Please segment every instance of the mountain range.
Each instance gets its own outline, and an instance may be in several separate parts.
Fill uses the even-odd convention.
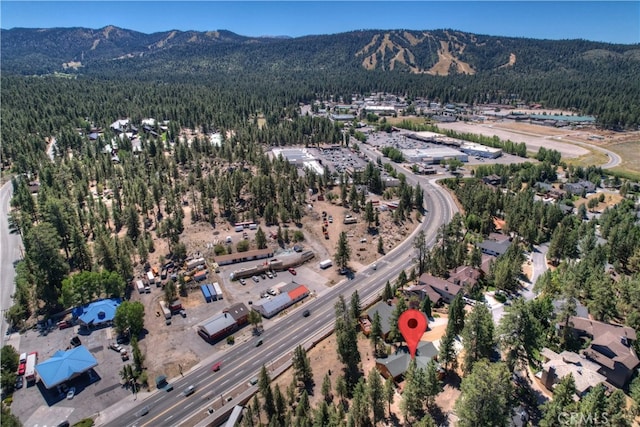
[[[616,73],[640,69],[640,45],[625,45],[579,40],[544,40],[472,34],[449,29],[423,31],[407,30],[367,30],[327,35],[308,36],[293,38],[276,36],[248,37],[224,30],[202,32],[194,31],[170,31],[147,34],[112,26],[99,29],[72,28],[28,29],[24,28],[2,29],[0,34],[2,54],[1,68],[3,73],[28,75],[61,72],[99,75],[106,72],[128,70],[149,72],[150,68],[166,72],[187,68],[191,72],[292,71],[346,69],[391,71],[427,75],[470,75],[506,72],[525,73],[545,73],[557,70],[580,74],[604,67]]]

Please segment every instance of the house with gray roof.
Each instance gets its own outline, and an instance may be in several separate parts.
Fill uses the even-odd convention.
[[[568,375],[572,375],[575,382],[576,394],[579,398],[585,395],[593,388],[600,384],[606,384],[607,378],[599,372],[599,366],[595,363],[588,360],[588,359],[573,352],[564,351],[559,354],[545,347],[541,353],[544,361],[541,372],[537,375],[543,384],[547,389],[552,390],[561,379]]]
[[[409,366],[411,359],[408,347],[402,345],[394,354],[383,358],[376,358],[376,367],[384,378],[391,378],[397,382],[402,379]],[[438,356],[438,350],[432,342],[426,341],[420,341],[416,350],[416,367],[420,369],[425,369],[430,361]]]
[[[485,240],[477,245],[481,249],[482,253],[492,256],[496,257],[502,255],[507,251],[511,244],[511,241],[507,240],[500,242],[492,240],[485,239]]]
[[[590,342],[587,348],[580,353],[589,360],[599,365],[598,372],[606,377],[608,382],[619,388],[624,388],[628,383],[640,365],[640,360],[634,350],[633,343],[637,338],[636,331],[627,326],[606,323],[586,318],[573,316],[569,319],[570,327],[576,336],[589,338]]]
[[[366,336],[370,333],[371,324],[375,316],[376,311],[380,318],[383,338],[385,340],[391,329],[391,323],[390,323],[395,307],[390,301],[380,301],[368,309],[365,315],[360,318],[360,326]]]

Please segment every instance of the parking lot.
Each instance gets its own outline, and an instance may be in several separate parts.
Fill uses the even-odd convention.
[[[15,391],[12,412],[22,420],[25,427],[36,426],[56,426],[65,419],[73,423],[90,416],[126,397],[134,398],[130,391],[121,386],[119,372],[124,364],[119,353],[108,348],[109,344],[115,341],[113,328],[106,328],[95,330],[89,335],[77,335],[78,326],[60,330],[55,325],[43,331],[31,330],[19,336],[19,353],[37,351],[39,363],[46,360],[59,350],[64,350],[69,347],[71,338],[78,336],[82,343],[97,360],[98,366],[68,383],[66,387],[75,387],[75,394],[72,399],[68,399],[65,390],[54,387],[50,390],[46,389],[41,381],[28,387],[26,383],[22,389]],[[131,346],[124,346],[130,351]]]

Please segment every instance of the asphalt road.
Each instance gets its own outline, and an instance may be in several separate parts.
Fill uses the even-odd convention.
[[[356,289],[364,303],[374,301],[382,291],[387,280],[395,280],[401,269],[405,269],[414,264],[415,250],[411,236],[378,261],[376,270],[369,266],[355,274],[354,279],[346,281],[325,291],[312,300],[304,304],[303,308],[312,312],[309,317],[302,317],[302,310],[297,310],[282,318],[262,334],[263,344],[259,347],[252,341],[235,346],[225,353],[218,361],[222,362],[222,369],[217,372],[211,372],[211,364],[200,366],[173,384],[175,390],[168,393],[160,390],[105,425],[114,427],[129,426],[170,426],[177,425],[202,412],[216,399],[224,400],[235,386],[247,383],[252,378],[257,376],[262,365],[269,367],[283,355],[290,355],[295,347],[315,340],[334,328],[334,305],[341,293],[347,300]],[[411,184],[420,181],[425,193],[425,200],[428,210],[419,229],[424,230],[428,245],[434,244],[439,226],[448,222],[457,209],[449,194],[426,179],[403,171]],[[190,385],[194,385],[197,392],[186,398],[181,392]],[[148,407],[149,413],[143,416],[138,415],[142,407]]]
[[[14,277],[15,279],[15,263],[21,259],[21,241],[20,236],[9,232],[8,220],[9,204],[12,194],[12,183],[9,181],[0,188],[0,292],[2,319],[0,322],[0,326],[2,337],[5,337],[9,326],[5,319],[4,315],[7,309],[13,305],[13,301],[12,296],[15,289]]]

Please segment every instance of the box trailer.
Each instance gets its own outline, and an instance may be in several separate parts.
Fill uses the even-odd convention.
[[[333,264],[332,260],[331,259],[328,259],[324,260],[319,263],[319,267],[322,269],[326,269],[332,266]]]
[[[191,270],[196,268],[199,266],[203,266],[207,263],[206,262],[204,258],[197,258],[186,262],[186,270]]]
[[[205,285],[207,288],[211,296],[211,301],[215,301],[219,298],[217,298],[217,293],[212,284],[211,285],[210,283]]]
[[[223,298],[223,294],[220,286],[218,282],[214,282],[216,283],[213,283],[213,287],[216,293],[216,299],[218,300],[222,300]]]
[[[207,285],[205,284],[200,287],[203,294],[204,298],[207,303],[211,302],[212,298],[211,292],[210,291]]]
[[[171,319],[172,315],[171,311],[168,308],[165,301],[161,301],[159,302],[160,304],[161,310],[163,314],[165,319]]]
[[[136,286],[139,293],[141,294],[145,292],[145,288],[144,284],[142,280],[137,280],[136,282]]]
[[[25,374],[25,379],[28,383],[32,383],[36,381],[36,374],[35,367],[37,364],[38,354],[37,352],[33,352],[27,355]]]
[[[147,279],[149,283],[149,285],[155,284],[155,277],[152,271],[148,271],[147,274]]]
[[[249,229],[252,230],[256,230],[257,228],[257,224],[253,223],[252,222],[249,226]]]

